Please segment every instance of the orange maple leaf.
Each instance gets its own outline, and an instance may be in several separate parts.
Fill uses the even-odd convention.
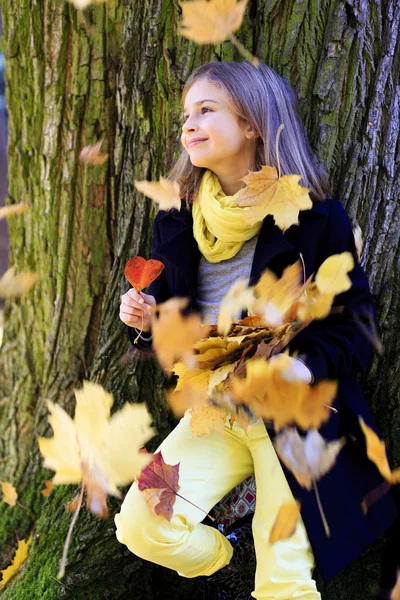
[[[13,507],[16,505],[18,497],[18,493],[13,485],[7,482],[4,482],[0,481],[0,482],[4,496],[3,501]]]

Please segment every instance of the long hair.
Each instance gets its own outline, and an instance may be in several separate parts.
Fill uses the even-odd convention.
[[[279,126],[284,125],[280,135],[278,150],[281,175],[296,174],[301,175],[300,185],[310,188],[309,197],[316,202],[322,202],[332,191],[329,176],[316,157],[308,140],[300,114],[298,101],[295,92],[288,82],[270,67],[261,62],[257,69],[248,61],[236,62],[223,62],[215,61],[197,67],[189,77],[182,91],[182,105],[191,86],[201,78],[218,85],[226,93],[237,116],[249,122],[257,134],[253,170],[257,171],[261,169],[261,165],[267,165],[278,169],[278,160],[276,152],[276,138]],[[167,176],[169,180],[178,181],[180,188],[180,194],[189,207],[197,195],[205,168],[192,165],[187,149],[183,149],[178,159]]]

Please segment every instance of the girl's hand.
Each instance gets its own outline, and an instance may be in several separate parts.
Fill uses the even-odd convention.
[[[151,308],[157,304],[154,296],[148,295],[142,292],[138,292],[132,287],[128,292],[121,296],[120,313],[120,318],[122,322],[131,327],[136,327],[141,329],[142,331],[147,332],[151,330]]]
[[[290,380],[299,380],[305,383],[310,384],[313,379],[313,374],[311,370],[307,367],[305,363],[301,360],[288,356],[290,362],[290,366],[286,369],[283,372],[286,378]],[[284,353],[279,353],[268,359],[271,360]]]

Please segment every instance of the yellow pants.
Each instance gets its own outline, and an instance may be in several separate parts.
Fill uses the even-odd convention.
[[[226,493],[251,474],[255,473],[257,493],[256,507],[252,525],[257,561],[255,580],[255,589],[252,596],[258,600],[289,599],[317,600],[321,598],[311,574],[316,563],[301,516],[293,536],[270,545],[268,539],[271,528],[281,505],[294,499],[264,424],[261,420],[249,426],[247,433],[235,422],[232,430],[226,426],[224,436],[216,432],[200,437],[193,437],[189,424],[191,416],[188,410],[177,426],[162,443],[158,449],[162,451],[165,462],[169,464],[180,463],[179,493],[208,512]],[[178,496],[174,506],[174,513],[169,523],[163,516],[157,516],[150,510],[137,486],[133,483],[122,504],[120,512],[115,517],[117,539],[139,557],[175,570],[183,577],[209,576],[230,562],[233,551],[231,544],[217,529],[201,524],[205,514]]]

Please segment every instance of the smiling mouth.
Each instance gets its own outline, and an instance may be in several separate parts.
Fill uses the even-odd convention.
[[[205,139],[203,140],[201,140],[189,143],[188,146],[189,147],[191,147],[201,143],[208,140]]]

